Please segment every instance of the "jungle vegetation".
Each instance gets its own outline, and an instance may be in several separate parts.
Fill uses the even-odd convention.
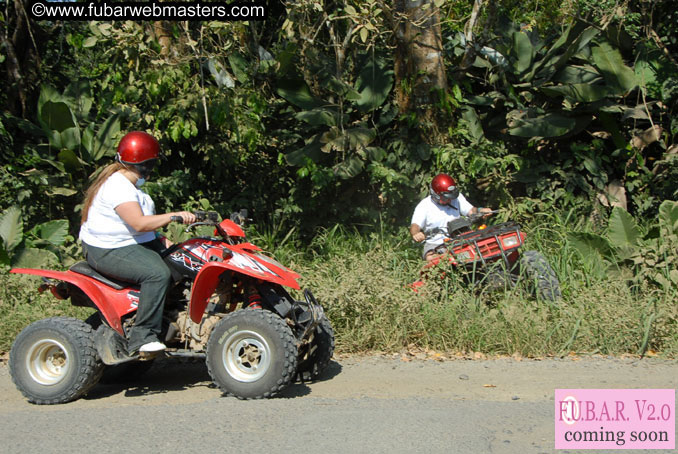
[[[27,285],[6,273],[11,266],[67,266],[80,259],[77,237],[83,192],[102,165],[111,161],[119,138],[128,130],[146,130],[159,138],[165,158],[146,187],[160,211],[178,209],[214,209],[223,215],[247,207],[253,221],[248,234],[304,273],[305,282],[324,297],[344,350],[397,349],[412,345],[460,351],[537,354],[577,351],[642,354],[658,350],[673,355],[678,349],[678,242],[678,132],[678,12],[668,0],[395,0],[276,0],[267,2],[267,19],[247,22],[36,21],[27,14],[23,0],[0,0],[0,225],[3,292],[0,299],[0,319],[7,328],[0,350],[6,350],[13,335],[30,319],[71,309],[28,293]],[[503,209],[499,218],[520,221],[531,236],[532,246],[548,256],[563,285],[563,302],[555,308],[538,303],[515,291],[489,298],[451,281],[414,300],[404,286],[418,274],[417,250],[405,232],[415,203],[426,194],[429,179],[440,170],[454,175],[473,204]]]

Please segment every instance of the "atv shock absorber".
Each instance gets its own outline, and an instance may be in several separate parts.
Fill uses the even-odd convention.
[[[247,305],[247,309],[262,309],[262,299],[260,293],[253,287],[248,288]]]

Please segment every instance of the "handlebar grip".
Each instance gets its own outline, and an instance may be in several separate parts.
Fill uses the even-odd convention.
[[[210,211],[211,212],[199,211],[194,212],[196,222],[201,222],[205,221],[218,222],[218,213]],[[171,222],[177,222],[184,223],[183,217],[175,215],[170,218]]]
[[[218,220],[218,213],[214,211],[196,211],[193,213],[196,217],[196,221],[203,222],[201,221],[206,221],[217,222]]]

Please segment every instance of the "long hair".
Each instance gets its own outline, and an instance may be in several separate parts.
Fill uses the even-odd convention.
[[[81,221],[81,225],[87,222],[88,212],[94,199],[103,183],[114,173],[124,168],[122,164],[118,162],[115,162],[105,167],[99,174],[94,181],[85,192],[85,198],[83,203]]]

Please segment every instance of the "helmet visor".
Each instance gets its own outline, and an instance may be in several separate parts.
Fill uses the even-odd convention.
[[[450,187],[447,191],[439,193],[440,198],[443,203],[449,202],[455,199],[459,196],[459,190],[454,187]]]

